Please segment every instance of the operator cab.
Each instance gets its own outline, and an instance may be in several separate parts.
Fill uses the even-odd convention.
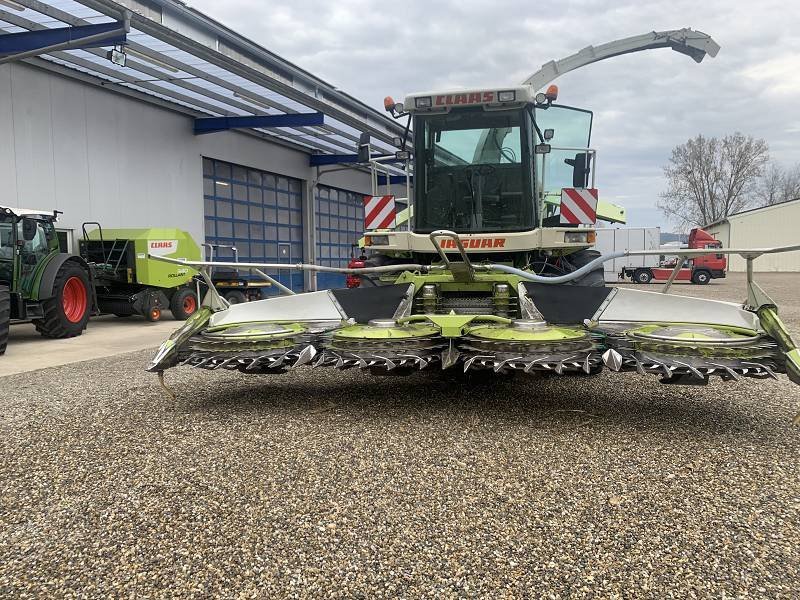
[[[415,94],[407,97],[404,107],[413,115],[414,143],[414,163],[415,233],[427,233],[439,229],[446,229],[465,234],[532,231],[538,227],[594,223],[593,215],[583,215],[576,221],[572,212],[569,219],[562,218],[560,209],[562,188],[586,188],[590,181],[593,154],[590,148],[592,112],[553,104],[558,90],[552,85],[547,93],[533,96],[529,86],[502,90],[470,90],[447,93]]]

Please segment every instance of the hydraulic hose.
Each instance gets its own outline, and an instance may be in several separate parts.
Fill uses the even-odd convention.
[[[483,268],[489,270],[494,270],[516,275],[527,280],[539,283],[550,284],[557,284],[569,282],[579,278],[594,270],[605,262],[628,255],[628,252],[616,252],[601,256],[591,261],[585,265],[565,275],[551,277],[547,276],[537,275],[511,266],[499,264],[476,265],[477,268]]]

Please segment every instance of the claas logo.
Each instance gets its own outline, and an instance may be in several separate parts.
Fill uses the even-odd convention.
[[[489,249],[504,248],[506,240],[506,238],[469,238],[460,240],[465,249]],[[445,239],[441,241],[441,247],[447,249],[456,249],[457,247],[455,241],[451,239]]]
[[[150,249],[164,249],[173,247],[173,241],[154,241],[150,243]]]
[[[475,92],[440,95],[435,97],[435,106],[464,105],[486,103],[491,103],[495,101],[495,93],[491,91]]]

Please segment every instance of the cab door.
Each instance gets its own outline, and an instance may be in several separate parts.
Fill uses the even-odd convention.
[[[34,219],[27,218],[17,222],[17,236],[20,260],[19,261],[19,287],[25,297],[32,297],[46,263],[45,259],[58,248],[58,242],[52,224]]]

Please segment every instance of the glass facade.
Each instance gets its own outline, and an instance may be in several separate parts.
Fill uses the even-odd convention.
[[[363,194],[343,190],[318,184],[314,203],[317,219],[316,237],[317,241],[317,263],[324,266],[346,267],[353,252],[358,253],[358,249],[353,247],[364,233],[364,213]],[[322,289],[345,287],[345,275],[320,272],[317,276],[317,288]]]
[[[232,261],[234,256],[233,246],[237,249],[239,262],[297,263],[303,261],[303,236],[302,181],[221,161],[203,158],[203,171],[205,230],[206,242],[221,246],[215,250],[215,260]],[[298,271],[274,270],[267,273],[296,291],[303,291],[303,273]],[[264,293],[275,294],[278,290],[270,289]],[[242,276],[250,276],[243,271]]]

